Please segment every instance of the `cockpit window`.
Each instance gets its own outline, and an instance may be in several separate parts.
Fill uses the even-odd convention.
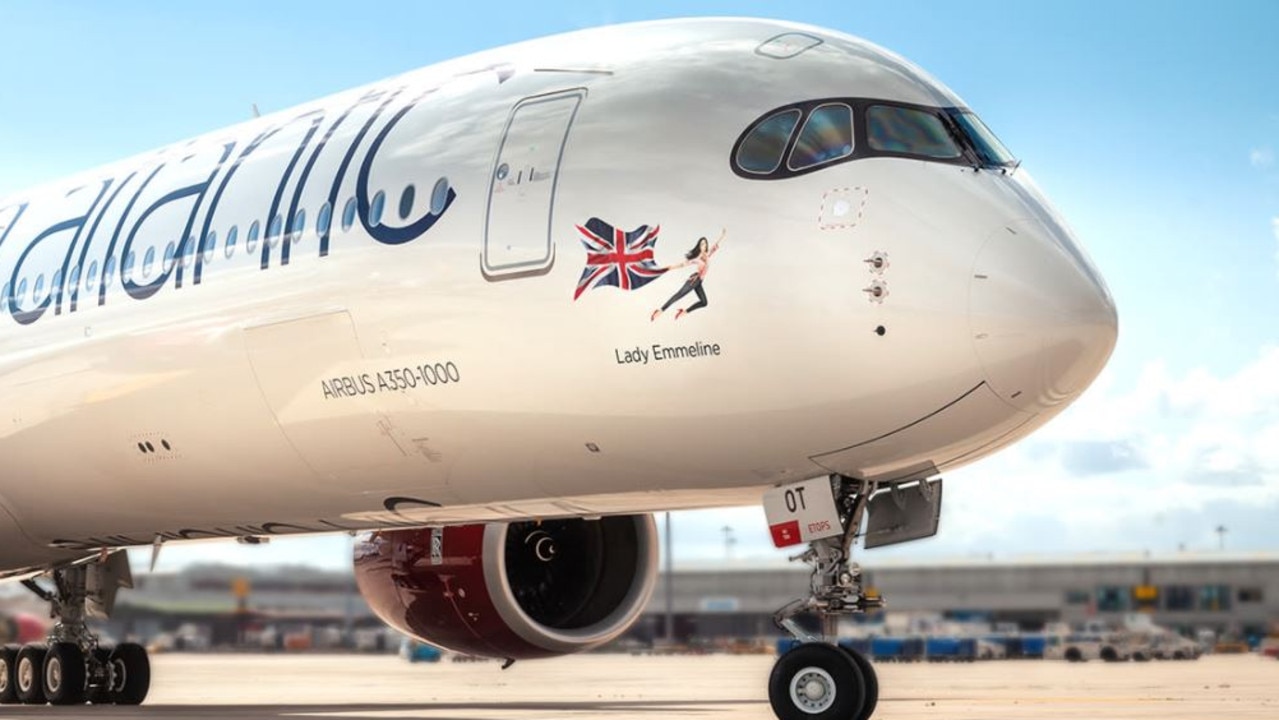
[[[787,163],[790,170],[800,170],[825,163],[851,155],[853,151],[853,113],[851,107],[843,103],[822,105],[812,110],[801,131]]]
[[[777,169],[781,163],[783,154],[803,112],[797,109],[791,109],[774,114],[760,121],[741,142],[736,157],[737,165],[747,172],[758,174],[768,174]]]
[[[897,158],[955,165],[973,169],[1002,168],[1005,173],[1017,167],[1017,161],[978,117],[966,108],[921,105],[879,98],[831,97],[800,101],[768,111],[757,118],[738,136],[728,157],[730,166],[736,176],[750,180],[785,180],[850,162],[872,158]]]
[[[1013,167],[1017,166],[1017,161],[1010,151],[1003,145],[993,133],[975,114],[965,111],[951,111],[951,117],[967,136],[984,165],[1006,167]]]
[[[962,155],[962,151],[938,114],[906,107],[883,105],[871,105],[866,112],[868,146],[877,151],[919,156],[927,158],[946,159],[958,158]]]

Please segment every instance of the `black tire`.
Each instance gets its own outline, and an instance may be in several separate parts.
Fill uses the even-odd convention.
[[[86,697],[86,666],[84,653],[77,644],[60,642],[50,646],[45,656],[42,670],[43,692],[48,702],[55,705],[71,705],[84,704]]]
[[[1076,647],[1070,647],[1065,650],[1064,655],[1064,659],[1069,662],[1080,662],[1083,660],[1081,652]]]
[[[105,685],[98,685],[87,689],[86,694],[86,701],[95,705],[104,705],[112,703],[112,694],[109,687]],[[97,665],[104,668],[109,668],[110,658],[113,649],[106,647],[99,647],[94,649],[94,658]]]
[[[15,676],[16,660],[20,647],[13,644],[7,644],[0,648],[0,704],[15,704],[19,702],[16,690],[16,680]]]
[[[839,646],[853,661],[861,673],[865,687],[865,696],[863,708],[855,720],[869,720],[877,707],[879,695],[879,685],[876,672],[870,660],[860,653],[850,648]]]
[[[110,698],[116,705],[139,705],[144,701],[149,691],[150,679],[149,659],[145,648],[135,643],[121,643],[111,654],[109,662],[109,674],[111,678]]]
[[[43,645],[25,645],[18,651],[15,669],[15,681],[17,696],[21,703],[37,705],[45,704],[46,700],[42,681],[44,661],[46,650]]]
[[[769,683],[769,697],[772,708],[779,720],[853,720],[860,717],[866,698],[866,683],[856,663],[845,651],[823,643],[807,643],[795,647],[783,655],[774,666]]]
[[[1101,648],[1100,655],[1101,659],[1106,662],[1118,662],[1120,659],[1116,650],[1113,647],[1108,646]]]

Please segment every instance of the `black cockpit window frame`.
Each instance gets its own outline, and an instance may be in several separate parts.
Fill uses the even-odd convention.
[[[1016,167],[1016,161],[992,162],[993,158],[980,151],[980,140],[968,137],[955,119],[956,115],[973,113],[968,108],[960,106],[935,106],[873,98],[826,97],[797,102],[774,108],[762,114],[749,124],[733,144],[729,158],[730,167],[736,176],[753,180],[776,180],[796,177],[844,163],[870,158],[899,158],[924,162],[974,168]],[[871,106],[888,106],[920,111],[938,117],[962,152],[953,158],[941,158],[917,153],[878,150],[868,143],[866,113]],[[853,112],[853,148],[850,154],[810,166],[792,167],[789,160],[803,128],[815,110],[833,104],[849,105]],[[743,144],[762,123],[780,114],[799,111],[800,117],[781,155],[788,162],[781,162],[768,173],[748,170],[739,164],[738,157]]]

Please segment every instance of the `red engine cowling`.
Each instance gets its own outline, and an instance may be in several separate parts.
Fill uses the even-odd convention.
[[[589,650],[614,639],[632,625],[642,612],[653,590],[659,562],[655,525],[650,515],[607,517],[595,520],[573,519],[380,531],[361,537],[355,546],[354,568],[359,589],[373,611],[387,624],[424,642],[472,655],[518,659],[554,656]]]

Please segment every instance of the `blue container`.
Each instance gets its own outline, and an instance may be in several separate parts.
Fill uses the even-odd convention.
[[[933,661],[966,661],[973,660],[976,656],[976,639],[972,638],[938,637],[927,638],[925,650],[928,660]]]
[[[412,663],[421,662],[438,662],[441,658],[441,651],[430,645],[413,641],[406,641],[402,653],[404,657]]]
[[[853,651],[865,656],[871,655],[871,640],[867,638],[851,638],[839,640],[838,645],[842,647]]]
[[[926,640],[926,654],[929,660],[951,660],[956,658],[959,653],[959,639],[951,637],[931,637]]]
[[[921,659],[925,653],[925,640],[921,637],[875,637],[870,642],[870,653],[876,660],[897,661],[915,661]]]
[[[924,637],[911,637],[904,640],[902,647],[903,659],[909,661],[918,661],[924,659],[926,652],[926,645]]]
[[[1033,658],[1043,658],[1048,639],[1043,635],[1024,635],[1020,638],[1021,654],[1022,657]]]
[[[872,656],[877,659],[893,661],[904,659],[904,649],[905,639],[892,637],[876,637],[871,640],[870,645],[870,651]]]

